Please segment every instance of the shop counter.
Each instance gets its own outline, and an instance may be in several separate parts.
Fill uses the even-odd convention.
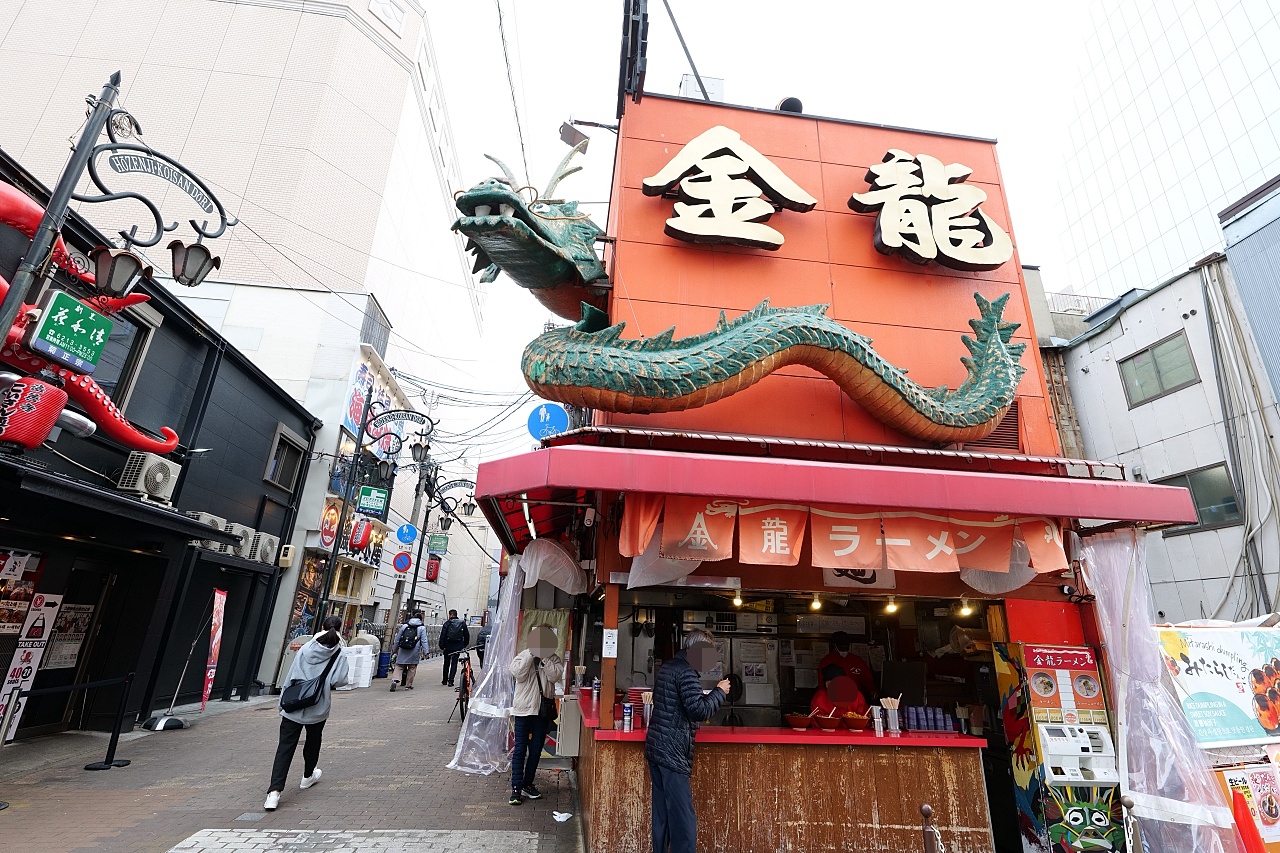
[[[846,729],[838,729],[830,732],[814,727],[802,732],[788,727],[742,727],[700,726],[694,739],[696,743],[774,744],[875,746],[882,747],[946,747],[979,748],[987,746],[985,738],[942,732],[904,732],[898,737],[876,737],[872,730],[855,731]],[[646,733],[642,727],[629,732],[616,728],[612,730],[595,729],[594,737],[598,741],[644,742]]]

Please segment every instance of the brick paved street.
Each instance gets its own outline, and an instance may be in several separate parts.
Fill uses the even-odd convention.
[[[324,780],[307,791],[300,791],[301,748],[278,811],[266,814],[261,808],[275,746],[279,719],[273,703],[262,703],[199,721],[193,728],[150,734],[123,742],[117,757],[133,760],[130,767],[102,772],[83,771],[85,762],[101,760],[105,740],[80,736],[47,739],[34,747],[20,744],[7,750],[46,749],[59,760],[41,767],[27,758],[21,770],[5,770],[5,753],[0,751],[0,799],[11,803],[0,815],[0,851],[164,851],[245,850],[390,851],[528,853],[576,853],[579,847],[577,809],[567,773],[540,771],[538,783],[546,796],[518,807],[506,805],[507,777],[478,777],[447,770],[459,729],[457,718],[446,723],[455,694],[434,681],[439,663],[424,665],[417,690],[389,693],[387,680],[375,680],[370,689],[336,693],[320,760]],[[84,742],[82,753],[71,755],[64,741]],[[573,821],[555,822],[552,811],[575,813]]]

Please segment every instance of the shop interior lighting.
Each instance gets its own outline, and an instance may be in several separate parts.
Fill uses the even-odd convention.
[[[736,607],[740,607],[743,605],[742,592],[741,588],[736,588],[733,600],[733,605]]]
[[[818,611],[822,608],[822,602],[820,596],[820,594],[815,592],[813,596],[813,600],[810,606],[812,610]]]
[[[898,611],[898,606],[894,597],[890,595],[888,602],[885,607],[885,613],[894,613]]]
[[[967,598],[962,598],[959,610],[959,615],[966,617],[972,615],[973,609]]]

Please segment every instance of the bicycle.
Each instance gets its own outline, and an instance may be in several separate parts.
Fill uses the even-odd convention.
[[[457,699],[448,719],[450,722],[455,711],[459,713],[461,721],[465,721],[473,678],[473,673],[468,652],[474,650],[474,646],[460,651],[458,661],[458,683],[456,689]]]

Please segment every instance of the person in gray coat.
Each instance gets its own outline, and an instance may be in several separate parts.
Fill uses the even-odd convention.
[[[349,668],[341,649],[338,630],[343,624],[340,616],[332,615],[323,621],[324,632],[304,645],[294,659],[285,682],[304,681],[321,676],[332,659],[333,665],[316,704],[296,711],[288,712],[281,709],[279,741],[264,809],[272,812],[278,806],[301,733],[305,730],[306,738],[303,750],[304,775],[299,788],[305,790],[320,781],[321,772],[317,765],[323,731],[330,709],[332,688],[349,683]]]
[[[393,676],[389,691],[394,693],[402,682],[406,689],[412,690],[417,667],[421,660],[426,657],[428,646],[427,634],[422,620],[422,614],[419,610],[405,623],[400,626],[395,636],[396,651],[395,666],[399,666],[403,682]]]

